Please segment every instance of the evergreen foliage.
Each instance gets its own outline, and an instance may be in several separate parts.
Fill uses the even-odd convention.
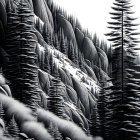
[[[53,136],[54,140],[62,140],[62,136],[58,129],[58,127],[52,122],[51,121],[48,128],[48,132],[52,135],[50,136]]]
[[[89,128],[90,130],[90,134],[93,136],[99,136],[100,134],[100,121],[98,111],[97,104],[92,110],[90,118]]]
[[[9,87],[0,75],[0,91],[7,93],[7,95],[0,94],[0,121],[1,125],[4,129],[0,131],[0,135],[3,135],[12,139],[20,139],[19,135],[20,131],[24,133],[26,138],[28,139],[26,135],[37,140],[64,140],[91,140],[91,136],[101,136],[106,140],[138,140],[140,137],[140,90],[140,79],[138,78],[140,66],[135,63],[136,53],[138,49],[137,45],[139,41],[136,36],[140,33],[136,32],[137,25],[133,22],[137,19],[132,16],[134,12],[131,11],[131,0],[115,0],[111,15],[111,22],[108,22],[110,31],[107,35],[112,44],[108,45],[105,40],[100,40],[96,33],[92,36],[88,30],[83,30],[79,21],[75,17],[68,15],[66,11],[55,4],[50,0],[22,0],[7,0],[9,1],[2,0],[0,3],[0,10],[2,14],[0,17],[0,30],[2,37],[0,43],[3,47],[0,46],[0,59],[0,71],[4,69],[4,74],[9,82]],[[84,42],[88,50],[92,52],[95,51],[94,57],[91,52],[82,51]],[[87,55],[91,55],[91,60],[87,60]],[[3,22],[7,22],[7,26],[3,26]],[[41,110],[42,107],[50,111]],[[12,98],[18,99],[18,102]],[[80,126],[75,126],[75,123]],[[12,95],[14,97],[7,97]],[[9,122],[7,121],[12,118]],[[26,105],[25,107],[22,103]]]
[[[59,80],[57,79],[53,79],[52,81],[53,85],[50,87],[49,92],[48,105],[48,109],[55,114],[61,118],[63,118],[63,111],[64,103],[61,91],[62,90],[61,88],[61,84]]]
[[[110,139],[119,140],[117,139],[123,140],[138,139],[139,137],[139,133],[138,122],[136,118],[139,118],[139,104],[138,99],[139,93],[136,89],[138,85],[136,84],[135,84],[135,80],[131,80],[131,79],[135,78],[133,71],[135,74],[135,68],[134,60],[136,57],[137,43],[139,42],[136,36],[138,33],[137,34],[135,27],[139,24],[135,24],[134,22],[136,18],[132,17],[133,13],[131,10],[131,4],[130,0],[115,0],[114,5],[112,8],[115,11],[110,13],[112,21],[107,23],[111,26],[107,27],[110,28],[111,32],[107,34],[105,34],[111,38],[107,39],[112,42],[113,51],[112,62],[112,76],[114,80],[113,81],[114,86],[113,86],[109,88],[113,91],[110,93],[110,99],[109,103],[110,109],[112,113],[111,120],[112,124],[111,128]],[[131,115],[132,111],[135,114]],[[134,85],[135,86],[128,86],[130,85]]]
[[[3,119],[4,119],[5,114],[2,103],[0,101],[0,118]]]
[[[37,72],[37,66],[36,61],[37,57],[35,53],[36,41],[34,38],[34,34],[33,27],[34,23],[33,22],[33,11],[32,11],[28,8],[28,4],[23,0],[21,0],[17,9],[16,13],[15,13],[11,11],[8,13],[9,19],[8,25],[7,26],[7,30],[6,45],[5,47],[7,52],[10,56],[9,57],[9,62],[8,66],[5,71],[8,80],[12,83],[11,85],[11,89],[14,97],[25,103],[34,110],[36,109],[35,104],[40,101],[40,98],[38,93]]]
[[[14,116],[13,116],[8,125],[8,131],[11,136],[16,139],[20,138],[19,137],[19,135],[20,131],[18,126],[15,120]]]

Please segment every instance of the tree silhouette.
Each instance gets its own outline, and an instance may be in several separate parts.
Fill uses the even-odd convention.
[[[112,30],[109,32],[111,33],[105,34],[111,38],[107,39],[112,42],[113,51],[112,60],[112,76],[114,80],[113,81],[114,86],[113,86],[109,88],[113,91],[110,93],[110,101],[109,103],[110,109],[113,113],[112,114],[112,125],[111,123],[112,132],[110,133],[110,140],[115,139],[113,140],[121,139],[119,140],[138,139],[139,137],[138,128],[136,118],[139,117],[139,108],[137,111],[133,109],[139,107],[139,103],[137,102],[138,98],[136,97],[137,91],[133,92],[130,93],[131,89],[133,91],[135,90],[131,87],[127,85],[132,84],[135,82],[130,79],[134,76],[132,72],[135,72],[135,67],[134,60],[136,56],[137,44],[139,42],[136,36],[136,35],[140,34],[136,32],[136,28],[134,28],[138,25],[133,22],[137,19],[132,17],[132,16],[134,12],[131,11],[131,4],[130,0],[115,0],[114,5],[112,8],[115,11],[110,13],[112,21],[107,23],[111,26],[107,27]],[[134,111],[136,115],[129,115]],[[113,135],[112,137],[111,135],[112,133]],[[131,103],[133,102],[134,104]]]

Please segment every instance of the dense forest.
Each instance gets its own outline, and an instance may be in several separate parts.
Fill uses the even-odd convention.
[[[70,15],[63,9],[54,3],[53,0],[0,0],[0,140],[95,140],[139,140],[140,136],[140,66],[139,55],[137,52],[140,48],[138,47],[139,41],[137,37],[140,33],[137,31],[138,25],[135,21],[133,9],[130,0],[114,0],[112,8],[113,12],[110,12],[111,20],[108,24],[109,32],[105,34],[112,45],[99,37],[96,33],[92,35],[89,31],[84,29],[76,18]]]

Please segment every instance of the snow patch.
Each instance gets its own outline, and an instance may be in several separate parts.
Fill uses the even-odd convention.
[[[87,89],[91,91],[92,89],[94,92],[95,93],[99,93],[100,89],[101,89],[100,86],[99,87],[96,81],[95,81],[86,74],[80,69],[75,66],[74,66],[73,62],[69,59],[68,58],[67,56],[56,49],[54,47],[50,46],[48,48],[48,52],[49,50],[52,55],[53,55],[54,61],[58,66],[61,70],[62,68],[68,70],[71,75],[72,76],[84,85]],[[82,78],[83,80],[83,78],[86,79],[86,82],[83,82]]]
[[[45,48],[38,43],[39,49],[41,52],[45,52]]]
[[[76,110],[77,110],[75,105],[69,102],[64,102],[64,104],[71,108],[71,109]]]

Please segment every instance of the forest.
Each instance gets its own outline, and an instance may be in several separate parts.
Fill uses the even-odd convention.
[[[112,0],[112,7],[113,12],[110,12],[110,21],[108,21],[108,33],[104,34],[108,37],[108,41],[100,38],[96,33],[92,34],[90,31],[83,29],[78,19],[73,16],[68,14],[66,10],[57,5],[53,0],[0,0],[0,140],[140,140],[140,64],[139,45],[140,41],[138,37],[139,36],[137,19],[133,10],[133,6],[130,0]]]

